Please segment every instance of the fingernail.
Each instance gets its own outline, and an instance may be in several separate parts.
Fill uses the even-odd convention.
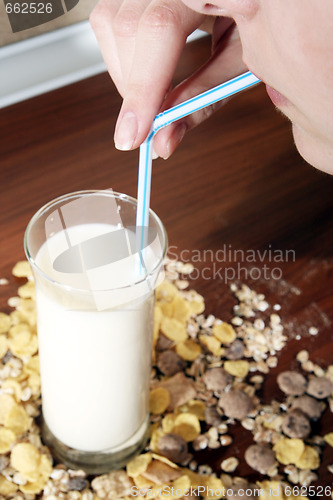
[[[152,153],[152,159],[154,160],[158,158],[159,158],[159,156],[153,148]]]
[[[168,159],[174,150],[182,140],[188,128],[186,123],[182,123],[178,125],[177,125],[168,142],[166,148],[166,153],[163,157],[163,159]]]
[[[117,149],[126,151],[131,149],[134,143],[138,130],[138,125],[136,115],[132,112],[126,112],[121,119],[121,120],[117,125],[115,135],[115,145]]]

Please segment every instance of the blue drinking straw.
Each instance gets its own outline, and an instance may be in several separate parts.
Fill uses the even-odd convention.
[[[136,225],[142,228],[149,226],[149,213],[151,184],[152,164],[152,151],[153,137],[159,130],[180,119],[186,116],[246,89],[260,82],[260,80],[249,71],[241,75],[200,94],[161,113],[156,116],[146,140],[140,145],[137,203]],[[144,249],[144,231],[141,231],[141,249]]]

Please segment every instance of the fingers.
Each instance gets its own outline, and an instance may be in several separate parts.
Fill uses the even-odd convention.
[[[115,133],[115,141],[117,148],[125,150],[135,148],[141,144],[147,135],[153,119],[158,112],[171,83],[175,68],[188,35],[192,32],[202,23],[204,16],[191,10],[179,0],[100,0],[89,18],[94,30],[110,75],[124,99],[123,105],[119,115]]]
[[[188,35],[208,20],[207,29],[211,31],[211,19],[191,10],[179,0],[101,0],[93,12],[90,19],[110,74],[123,98],[123,103],[118,119],[115,132],[115,144],[118,149],[127,150],[138,147],[145,140],[155,115],[160,111],[162,104],[164,109],[171,107],[241,73],[246,69],[241,58],[242,51],[238,33],[231,20],[226,18],[217,18],[213,28],[212,44],[213,54],[204,66],[170,93],[171,80]],[[208,117],[222,103],[218,103],[169,126],[158,133],[154,140],[154,148],[157,154],[166,158],[174,151],[186,132]]]
[[[186,42],[187,37],[201,22],[203,16],[192,11],[176,0],[153,0],[146,8],[139,21],[135,42],[135,48],[124,94],[124,99],[115,130],[115,142],[117,147],[124,150],[131,149],[139,146],[147,135],[153,119],[158,112],[171,83],[174,72],[182,50]]]
[[[242,49],[238,34],[237,28],[233,25],[225,31],[225,28],[230,24],[230,20],[226,21],[222,18],[217,22],[216,31],[220,33],[220,38],[213,35],[213,43],[214,51],[211,57],[203,67],[168,94],[162,109],[167,109],[205,91],[248,70],[242,61]],[[205,120],[210,116],[218,109],[225,104],[226,99],[213,105],[203,109],[176,122],[158,132],[154,139],[154,150],[156,154],[166,159],[172,154],[181,141],[185,133]],[[224,32],[221,30],[224,24]]]

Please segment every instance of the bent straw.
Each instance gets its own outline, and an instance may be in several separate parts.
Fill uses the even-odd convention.
[[[249,71],[241,75],[215,87],[169,109],[156,115],[149,133],[146,140],[140,145],[137,203],[136,225],[142,228],[149,226],[149,214],[151,183],[152,163],[152,145],[154,135],[162,128],[186,116],[248,88],[260,82],[260,80]],[[144,246],[143,230],[141,233],[141,251]]]

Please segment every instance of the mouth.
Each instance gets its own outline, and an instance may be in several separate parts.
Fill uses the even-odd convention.
[[[272,102],[276,107],[281,108],[285,107],[288,103],[288,99],[275,89],[266,84],[266,91]]]

